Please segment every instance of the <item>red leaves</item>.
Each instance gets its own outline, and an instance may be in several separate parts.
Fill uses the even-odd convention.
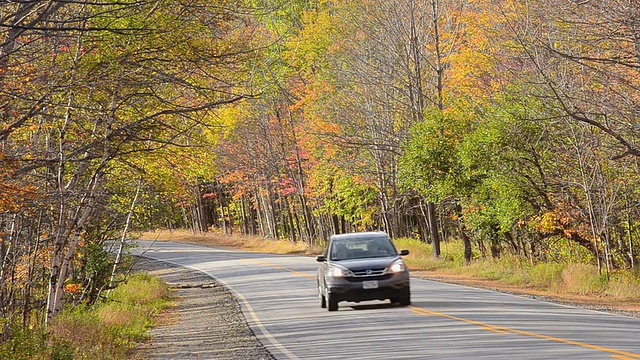
[[[297,187],[296,187],[294,179],[290,178],[285,178],[280,181],[280,183],[281,193],[286,196],[291,195],[297,192]]]

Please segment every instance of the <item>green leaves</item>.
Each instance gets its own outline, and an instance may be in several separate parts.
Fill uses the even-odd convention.
[[[424,121],[413,126],[409,138],[404,147],[404,154],[400,161],[400,178],[405,188],[418,191],[425,196],[433,201],[441,201],[450,197],[457,198],[466,196],[469,189],[472,185],[469,172],[464,168],[460,152],[464,140],[471,128],[471,121],[468,116],[460,113],[450,112],[444,114],[434,109],[426,115]]]

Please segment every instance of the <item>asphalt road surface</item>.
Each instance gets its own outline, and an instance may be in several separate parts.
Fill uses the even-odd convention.
[[[315,276],[318,265],[312,257],[288,256],[231,251],[171,242],[140,241],[134,253],[204,272],[230,289],[237,298],[250,326],[259,339],[277,359],[640,359],[640,319],[544,302],[528,298],[479,289],[412,278],[412,306],[404,307],[382,302],[340,303],[339,312],[329,312],[319,306]]]

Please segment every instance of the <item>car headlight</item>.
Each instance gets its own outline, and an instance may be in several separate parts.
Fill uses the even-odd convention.
[[[333,265],[329,267],[327,275],[333,277],[347,277],[352,275],[351,271],[345,268],[338,266]]]
[[[391,273],[397,273],[405,271],[405,266],[402,260],[397,260],[388,267],[388,272]]]

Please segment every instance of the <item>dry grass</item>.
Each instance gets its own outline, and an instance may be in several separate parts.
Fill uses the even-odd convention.
[[[108,360],[129,358],[130,352],[137,342],[145,340],[149,336],[147,330],[153,325],[154,320],[163,309],[170,305],[170,288],[158,278],[145,273],[137,273],[128,278],[126,282],[121,283],[112,293],[108,301],[101,303],[94,307],[80,307],[64,312],[57,317],[50,327],[50,335],[52,339],[63,340],[72,347],[73,358],[98,360],[103,359]]]
[[[583,295],[590,295],[601,294],[606,287],[605,279],[599,274],[597,267],[585,264],[570,264],[565,266],[562,272],[563,290],[568,293]]]
[[[640,274],[636,271],[635,273],[625,272],[615,272],[611,274],[611,278],[605,291],[606,294],[615,298],[628,300],[632,301],[640,299]]]
[[[323,247],[319,245],[310,245],[301,241],[295,243],[289,240],[280,240],[264,239],[256,237],[237,235],[224,235],[213,233],[203,233],[195,234],[191,231],[181,230],[168,231],[162,231],[148,232],[140,234],[141,240],[157,240],[182,242],[208,246],[215,246],[233,248],[253,252],[257,252],[298,255],[313,255],[322,253]]]
[[[103,308],[99,313],[99,318],[106,326],[110,327],[117,326],[121,326],[128,323],[132,316],[131,310],[120,307],[114,307],[112,306]]]

